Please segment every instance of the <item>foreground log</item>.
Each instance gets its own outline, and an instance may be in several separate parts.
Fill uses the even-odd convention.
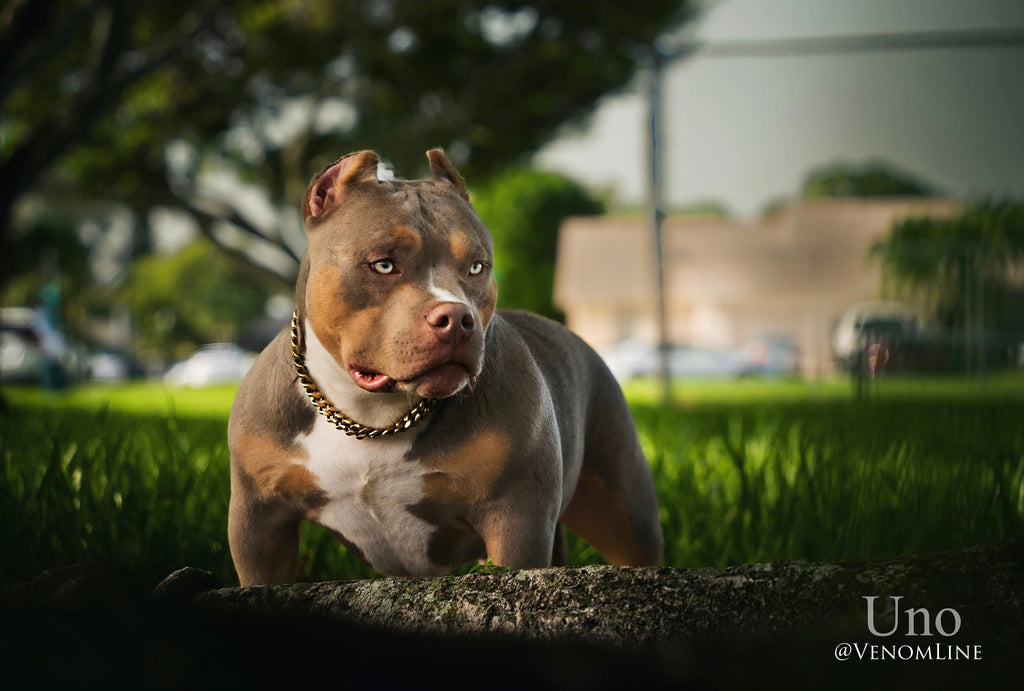
[[[209,572],[183,568],[151,591],[116,575],[77,568],[56,569],[26,583],[0,576],[0,688],[162,687],[239,688],[308,685],[325,674],[349,687],[454,688],[469,683],[494,688],[813,688],[1019,688],[1024,646],[1024,540],[963,550],[852,564],[772,563],[713,569],[583,567],[425,579],[396,579],[248,588],[221,588]],[[876,598],[869,617],[865,598]]]
[[[789,562],[744,565],[723,569],[620,568],[603,566],[510,572],[430,579],[395,579],[219,589],[205,593],[199,599],[204,605],[268,612],[305,613],[353,622],[392,632],[472,635],[499,634],[534,640],[563,641],[627,649],[701,638],[762,638],[806,632],[873,636],[867,625],[867,604],[873,605],[872,627],[879,633],[907,634],[907,608],[918,610],[909,624],[921,643],[978,637],[1024,639],[1024,541],[963,550],[852,564]]]

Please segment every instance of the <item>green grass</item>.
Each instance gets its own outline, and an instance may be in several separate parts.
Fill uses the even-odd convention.
[[[672,387],[672,398],[676,404],[686,407],[726,404],[750,405],[768,403],[837,401],[849,401],[856,396],[854,381],[845,377],[817,381],[789,378],[760,378],[689,380],[676,380]],[[871,401],[892,400],[906,402],[946,400],[973,401],[981,399],[1024,398],[1024,375],[1016,371],[987,376],[983,381],[954,376],[937,377],[889,377],[868,383],[863,391],[863,397]],[[624,388],[631,404],[645,403],[653,404],[661,401],[661,386],[653,378],[632,381]]]
[[[1024,405],[1019,402],[877,402],[862,406],[844,400],[704,408],[683,413],[649,406],[634,406],[634,414],[659,487],[663,528],[667,536],[666,562],[681,565],[717,565],[799,558],[826,561],[853,560],[963,547],[982,542],[1024,537]]]
[[[148,577],[157,578],[190,563],[225,575],[231,571],[225,536],[226,502],[229,479],[224,416],[183,418],[56,406],[40,407],[15,400],[0,422],[0,542],[3,546],[0,570],[26,575],[51,566],[83,562],[106,568],[139,572]]]
[[[226,385],[195,389],[169,387],[157,382],[134,382],[115,385],[96,384],[79,386],[63,391],[50,391],[34,387],[5,387],[3,392],[21,407],[50,410],[72,410],[93,412],[103,410],[119,413],[165,417],[227,419],[238,385]]]
[[[959,380],[883,382],[864,400],[853,399],[848,381],[812,384],[793,381],[680,384],[675,406],[659,406],[657,386],[641,382],[626,389],[658,489],[667,565],[683,567],[717,566],[782,559],[855,560],[958,547],[1024,537],[1024,391],[1019,374],[972,389]],[[83,562],[155,580],[186,564],[212,570],[226,583],[235,582],[225,537],[229,483],[226,422],[233,394],[231,387],[195,392],[136,384],[113,387],[83,387],[60,395],[15,387],[3,390],[10,408],[0,416],[0,570],[24,577],[55,565]],[[304,525],[300,561],[303,580],[369,577],[372,573],[322,529]],[[570,540],[570,564],[596,563],[600,557],[580,540]]]

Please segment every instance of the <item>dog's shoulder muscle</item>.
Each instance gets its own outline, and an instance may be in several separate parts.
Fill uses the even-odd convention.
[[[316,411],[307,401],[297,383],[297,375],[292,364],[291,349],[288,329],[283,329],[262,352],[241,384],[231,411],[228,430],[229,444],[238,439],[239,435],[258,435],[272,439],[282,447],[290,446],[298,436],[311,430],[316,419]]]

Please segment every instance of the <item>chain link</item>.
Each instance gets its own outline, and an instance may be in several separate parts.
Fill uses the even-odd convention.
[[[299,324],[297,311],[294,311],[291,323],[291,350],[293,363],[302,387],[317,411],[339,430],[358,439],[370,439],[390,436],[411,428],[430,413],[439,400],[434,398],[423,399],[404,416],[388,427],[378,428],[362,425],[348,417],[334,406],[318,388],[308,373],[299,345]]]

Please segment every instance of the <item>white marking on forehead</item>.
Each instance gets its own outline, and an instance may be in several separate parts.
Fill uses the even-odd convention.
[[[460,303],[469,307],[468,303],[464,295],[458,295],[444,288],[437,287],[434,281],[435,274],[433,269],[431,269],[428,280],[427,288],[431,295],[444,302],[451,302]]]
[[[391,165],[382,161],[378,161],[377,172],[377,181],[384,182],[394,181],[396,177],[395,172]]]

